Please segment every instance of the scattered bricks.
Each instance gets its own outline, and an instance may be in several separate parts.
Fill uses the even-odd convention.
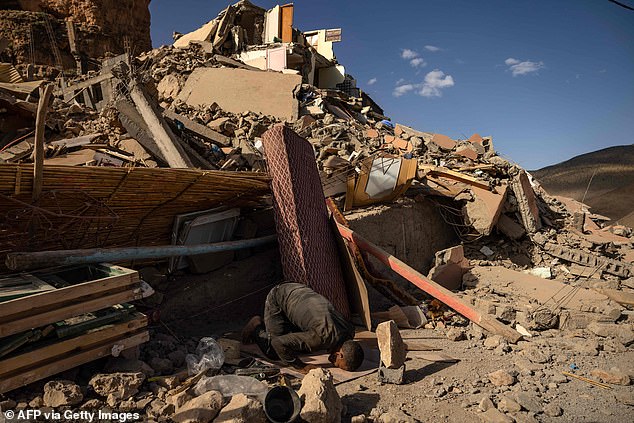
[[[399,369],[405,362],[407,351],[399,331],[397,324],[392,320],[378,324],[376,331],[377,340],[382,364],[387,368],[392,369]]]
[[[591,376],[596,378],[605,383],[617,385],[630,385],[631,381],[630,376],[626,373],[617,368],[614,367],[607,371],[600,369],[595,369],[590,372]]]
[[[43,402],[45,406],[52,407],[75,405],[79,404],[83,399],[83,395],[79,386],[71,381],[65,380],[56,380],[47,382],[44,387],[44,391]]]
[[[443,150],[449,151],[454,149],[456,147],[457,143],[452,139],[447,136],[440,134],[434,134],[432,138],[431,142],[439,147]]]

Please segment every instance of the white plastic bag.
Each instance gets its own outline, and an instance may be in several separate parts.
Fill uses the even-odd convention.
[[[189,376],[211,369],[215,369],[216,370],[221,368],[225,360],[223,349],[213,338],[205,337],[200,340],[196,350],[196,354],[187,354],[185,359],[188,369]]]

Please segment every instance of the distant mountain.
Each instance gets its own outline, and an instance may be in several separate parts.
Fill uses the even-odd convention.
[[[630,145],[612,147],[574,157],[564,162],[531,172],[534,176],[550,194],[570,197],[581,202],[587,189],[584,202],[591,207],[593,212],[609,217],[614,221],[634,228],[634,144]]]

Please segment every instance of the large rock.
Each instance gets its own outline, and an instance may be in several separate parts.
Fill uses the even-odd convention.
[[[207,423],[212,421],[218,414],[222,407],[223,399],[222,394],[216,391],[209,391],[201,395],[190,400],[177,410],[177,412],[170,418],[177,423]]]
[[[515,413],[520,411],[522,407],[514,400],[506,396],[503,396],[500,400],[498,404],[498,410],[499,410],[506,413]]]
[[[231,401],[221,410],[216,420],[217,422],[230,423],[266,423],[267,419],[264,410],[263,405],[258,401],[250,398],[243,394],[239,394],[232,397]]]
[[[396,323],[392,320],[385,322],[381,323],[377,326],[376,333],[378,345],[380,352],[381,361],[385,367],[392,369],[400,368],[405,362],[407,351]]]
[[[516,380],[514,376],[508,372],[503,370],[498,370],[487,375],[491,383],[496,386],[509,386],[514,384]]]
[[[600,369],[595,369],[591,371],[590,375],[598,379],[602,382],[610,384],[621,385],[628,385],[631,383],[630,376],[624,372],[617,368],[612,368],[608,371]]]
[[[591,322],[587,328],[589,331],[600,337],[609,337],[618,339],[623,345],[628,346],[634,342],[634,333],[630,327],[626,325],[620,325],[609,323]]]
[[[83,399],[83,395],[79,386],[71,381],[65,380],[56,380],[47,382],[44,387],[44,392],[43,401],[45,406],[50,407],[56,407],[72,405],[78,405]]]
[[[112,406],[118,402],[129,398],[138,393],[138,389],[145,380],[145,374],[140,373],[123,373],[101,374],[96,375],[89,381],[89,385],[93,388],[96,393],[107,398],[108,404]]]
[[[341,421],[342,403],[340,398],[334,386],[333,378],[330,372],[324,369],[318,368],[310,371],[304,378],[298,393],[304,404],[300,414],[301,418],[310,423],[337,423]]]

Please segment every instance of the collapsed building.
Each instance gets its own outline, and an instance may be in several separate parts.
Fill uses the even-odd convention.
[[[201,376],[189,373],[185,355],[195,354],[201,334],[221,335],[257,312],[268,290],[282,279],[303,282],[321,294],[365,331],[368,369],[353,375],[333,372],[337,384],[378,370],[382,383],[405,382],[404,374],[385,364],[377,323],[393,320],[400,328],[424,328],[445,333],[451,340],[476,339],[482,348],[507,356],[527,350],[527,341],[544,349],[542,333],[564,337],[579,331],[597,339],[595,350],[627,355],[634,340],[630,309],[634,301],[632,229],[612,225],[577,201],[549,196],[524,169],[496,154],[492,138],[476,134],[460,140],[393,122],[337,60],[332,45],[342,40],[342,29],[300,31],[293,26],[293,4],[264,9],[242,0],[190,34],[174,34],[174,45],[149,50],[147,2],[115,2],[114,10],[140,9],[129,16],[137,33],[118,33],[97,6],[82,8],[80,3],[14,1],[2,19],[41,19],[43,11],[60,25],[67,16],[87,13],[76,31],[77,51],[55,36],[47,38],[64,54],[62,60],[27,55],[25,44],[15,41],[3,56],[21,63],[0,63],[0,272],[5,275],[0,281],[0,392],[8,394],[1,409],[14,408],[35,384],[45,406],[77,406],[84,400],[77,383],[57,380],[54,375],[114,355],[89,378],[94,406],[145,413],[150,419],[182,421],[204,395],[195,385]],[[500,390],[490,408],[474,404],[483,419],[550,416],[553,407],[508,408]],[[228,369],[239,374],[240,360],[255,353],[229,337],[220,337]],[[222,401],[212,406],[197,421],[211,421],[220,411]],[[30,59],[53,68],[45,72],[28,72]],[[550,372],[559,364],[543,357],[534,360]],[[594,374],[601,384],[618,372]],[[139,53],[119,44],[127,39],[143,51]],[[19,40],[22,35],[0,32],[0,38]],[[108,33],[99,43],[90,36]],[[52,84],[39,78],[58,76]]]

